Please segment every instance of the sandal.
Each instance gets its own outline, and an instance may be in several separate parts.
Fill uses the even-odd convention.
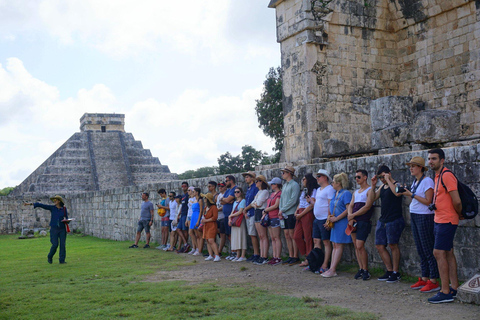
[[[308,262],[309,261],[305,260],[300,264],[299,265],[300,267],[304,267],[308,266]]]
[[[319,273],[323,273],[327,271],[329,269],[327,268],[328,269],[320,268],[319,271]]]

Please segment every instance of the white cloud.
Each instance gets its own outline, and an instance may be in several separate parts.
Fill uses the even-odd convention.
[[[0,65],[0,159],[0,187],[17,185],[31,173],[73,134],[79,131],[79,119],[86,112],[126,113],[126,131],[130,132],[164,164],[168,165],[171,171],[179,173],[204,166],[216,165],[219,155],[229,151],[233,154],[239,154],[242,146],[248,144],[270,153],[272,142],[259,130],[254,109],[256,99],[260,96],[261,88],[246,90],[242,96],[212,96],[209,92],[198,90],[186,90],[170,104],[162,103],[154,99],[149,99],[136,103],[128,111],[116,108],[117,100],[109,88],[102,84],[98,84],[89,89],[80,89],[76,96],[61,100],[57,88],[33,77],[25,68],[19,59],[10,58],[5,67]]]
[[[257,12],[260,8],[258,4],[240,4],[232,0],[193,0],[173,1],[146,0],[142,1],[124,0],[107,1],[97,0],[44,0],[42,1],[10,1],[0,2],[0,11],[8,12],[0,15],[0,34],[4,33],[4,37],[12,37],[21,32],[37,32],[44,35],[45,31],[62,43],[70,45],[76,43],[87,44],[113,57],[120,58],[139,55],[148,52],[158,52],[166,47],[172,48],[176,51],[196,56],[201,50],[206,50],[213,61],[224,60],[229,61],[244,57],[250,57],[252,50],[265,56],[279,55],[273,47],[275,30],[274,20],[272,17],[271,36],[268,40],[261,37],[258,27],[264,23],[264,16]],[[274,10],[268,9],[274,17]],[[266,4],[261,4],[262,8],[266,9]]]

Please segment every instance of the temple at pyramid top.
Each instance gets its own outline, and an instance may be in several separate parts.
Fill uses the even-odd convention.
[[[145,184],[177,179],[177,175],[170,172],[168,166],[162,165],[157,157],[153,157],[149,149],[144,149],[141,141],[135,140],[132,134],[124,131],[124,114],[85,113],[80,120],[80,132],[75,133],[43,163],[18,186],[12,191],[12,195],[45,194],[63,194],[92,191]]]

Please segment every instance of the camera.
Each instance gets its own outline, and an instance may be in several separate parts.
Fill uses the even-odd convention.
[[[396,193],[402,193],[406,191],[405,187],[404,187],[399,184],[397,184],[395,189]]]
[[[433,203],[429,205],[428,208],[430,211],[434,211],[438,209],[436,208],[435,203]]]

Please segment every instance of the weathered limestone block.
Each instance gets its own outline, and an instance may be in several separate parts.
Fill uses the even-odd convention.
[[[412,128],[412,134],[413,140],[417,143],[438,143],[446,141],[453,141],[459,138],[460,134],[460,113],[456,111],[444,110],[424,110],[416,113]]]
[[[335,139],[328,139],[324,141],[324,153],[330,155],[336,155],[347,154],[350,150],[348,143],[346,142]]]

